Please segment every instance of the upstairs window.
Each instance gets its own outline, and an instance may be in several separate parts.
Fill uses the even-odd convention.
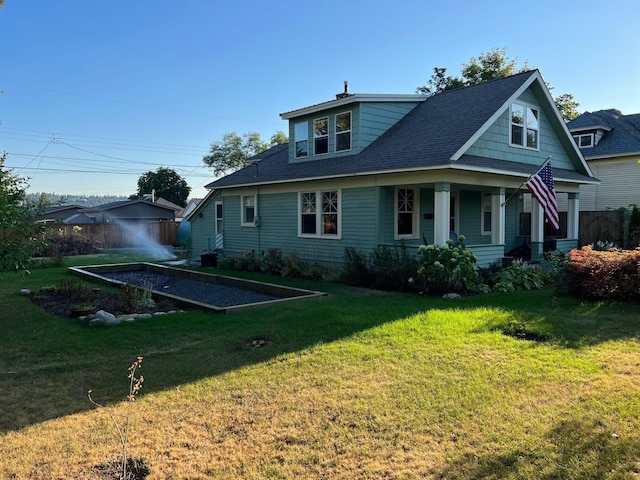
[[[299,194],[300,216],[300,223],[299,232],[300,236],[320,236],[332,238],[339,238],[340,193],[338,190],[326,191],[302,192]]]
[[[296,123],[294,127],[295,153],[295,158],[308,157],[308,122],[304,121],[305,122]]]
[[[573,137],[575,141],[579,148],[590,148],[594,146],[594,134],[592,133],[588,133],[590,134],[585,134],[577,135]]]
[[[336,134],[335,149],[336,152],[351,150],[351,133],[352,129],[351,120],[351,112],[343,112],[335,115],[335,130]]]
[[[328,153],[328,117],[322,117],[324,118],[314,119],[314,154],[317,155],[324,154]]]
[[[521,104],[514,103],[511,107],[511,145],[535,149],[538,149],[539,137],[539,113],[537,109],[533,107]]]

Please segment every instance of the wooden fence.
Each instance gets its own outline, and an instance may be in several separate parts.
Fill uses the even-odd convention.
[[[51,234],[58,234],[64,236],[77,236],[97,248],[119,248],[143,246],[150,242],[162,245],[175,245],[177,241],[177,235],[179,222],[163,221],[153,221],[155,222],[129,224],[125,225],[115,224],[88,224],[75,226],[66,224],[52,226]]]
[[[579,244],[582,245],[594,244],[598,241],[609,241],[620,247],[624,245],[624,219],[622,214],[617,211],[581,211],[579,217]]]

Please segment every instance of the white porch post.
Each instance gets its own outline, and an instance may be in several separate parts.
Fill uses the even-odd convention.
[[[505,188],[496,188],[491,193],[491,244],[505,244],[505,240],[506,236],[505,232],[506,228],[505,212],[506,208],[505,203]]]
[[[441,182],[435,184],[434,203],[434,244],[442,246],[445,245],[450,236],[450,183]]]
[[[540,204],[534,199],[532,199],[531,231],[531,261],[539,261],[543,258],[544,238],[544,211]]]
[[[579,233],[579,193],[569,193],[568,196],[567,229],[567,239],[578,239]]]

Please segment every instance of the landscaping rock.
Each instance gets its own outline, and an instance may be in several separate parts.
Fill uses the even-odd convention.
[[[142,313],[144,314],[139,314],[135,315],[134,319],[137,320],[141,320],[150,319],[152,318],[152,314],[148,313]]]
[[[31,294],[31,291],[28,289],[21,289],[19,292],[19,294],[23,296],[27,296]]]
[[[458,294],[456,293],[447,293],[442,296],[443,299],[452,300],[463,298]]]
[[[104,324],[105,325],[117,325],[121,323],[122,319],[116,317],[112,314],[103,310],[99,310],[99,311],[95,313],[95,317],[90,321],[90,325]]]

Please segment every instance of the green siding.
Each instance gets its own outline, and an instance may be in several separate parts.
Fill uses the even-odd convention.
[[[191,235],[190,239],[191,245],[191,259],[195,261],[199,260],[201,254],[209,252],[214,246],[215,220],[215,202],[221,200],[222,196],[218,193],[212,197],[206,199],[206,204],[198,211],[200,212],[191,219]]]
[[[576,168],[567,154],[564,146],[560,140],[558,133],[554,130],[547,114],[544,109],[540,108],[539,150],[510,146],[510,128],[509,107],[500,116],[471,147],[467,150],[466,154],[537,165],[541,165],[546,158],[551,154],[554,167],[572,170]],[[539,101],[530,89],[518,98],[523,102],[534,105],[545,105],[547,101]]]
[[[365,103],[361,104],[360,128],[360,143],[359,148],[364,149],[403,117],[417,105],[417,103],[397,102],[391,102],[389,103]]]
[[[308,161],[318,161],[328,158],[355,154],[360,152],[396,123],[420,102],[366,102],[364,103],[352,104],[292,119],[289,123],[289,158],[292,163]],[[352,111],[352,150],[341,152],[335,152],[335,115],[347,111]],[[329,116],[329,154],[313,156],[313,120]],[[293,125],[303,121],[308,121],[309,156],[296,159],[294,155],[295,142]]]

